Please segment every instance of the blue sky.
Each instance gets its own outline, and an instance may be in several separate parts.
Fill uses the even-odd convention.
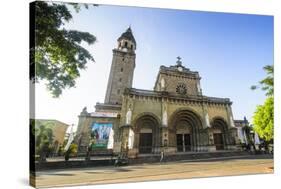
[[[164,65],[168,66],[176,64],[176,57],[181,55],[184,66],[194,71],[198,71],[201,77],[201,84],[203,95],[217,97],[230,98],[233,103],[232,108],[235,119],[242,119],[245,115],[250,121],[257,105],[262,104],[265,98],[264,91],[251,91],[249,87],[265,77],[262,67],[268,64],[273,64],[273,16],[206,12],[179,10],[110,6],[102,6],[83,9],[78,13],[73,12],[73,20],[64,27],[89,32],[96,35],[98,42],[91,46],[84,45],[93,55],[97,62],[88,64],[88,69],[81,72],[81,76],[77,81],[77,87],[65,90],[59,99],[53,99],[42,83],[37,85],[37,101],[36,108],[37,118],[49,118],[56,119],[71,124],[78,124],[78,115],[84,106],[88,106],[88,111],[94,111],[95,102],[103,102],[112,58],[112,49],[116,46],[118,37],[131,25],[137,43],[136,58],[136,65],[133,84],[133,88],[152,89],[160,66]]]

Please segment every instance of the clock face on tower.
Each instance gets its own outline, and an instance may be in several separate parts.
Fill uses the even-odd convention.
[[[184,95],[187,93],[186,85],[182,83],[181,83],[179,84],[178,84],[176,88],[176,92],[179,94]]]

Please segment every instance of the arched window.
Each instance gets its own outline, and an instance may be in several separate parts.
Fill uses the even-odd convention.
[[[120,71],[123,72],[123,68],[122,67]]]
[[[125,47],[127,47],[128,43],[129,42],[125,42]]]

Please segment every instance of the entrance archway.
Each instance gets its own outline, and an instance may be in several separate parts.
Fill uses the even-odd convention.
[[[177,111],[172,115],[170,124],[169,125],[169,136],[170,146],[175,146],[177,151],[178,152],[197,151],[199,144],[199,131],[202,127],[202,123],[199,115],[198,115],[194,112],[191,110],[186,109],[182,109]]]
[[[227,142],[226,141],[227,137],[226,134],[227,129],[227,125],[226,121],[222,118],[217,117],[212,120],[211,125],[213,134],[214,144],[216,148],[216,150],[224,150],[226,147]]]
[[[191,138],[192,128],[187,121],[181,120],[176,125],[176,129],[177,151],[180,152],[191,151]]]
[[[155,116],[150,114],[144,114],[137,119],[135,123],[136,124],[135,131],[135,147],[139,149],[138,150],[140,154],[146,154],[155,152],[155,148],[160,145],[159,144],[159,122]]]

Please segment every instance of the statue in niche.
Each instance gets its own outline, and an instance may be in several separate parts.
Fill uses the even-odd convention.
[[[162,124],[165,126],[167,126],[168,122],[167,113],[167,107],[168,106],[164,105],[163,110],[162,120]]]
[[[210,127],[210,125],[208,113],[206,113],[205,118],[207,127]]]
[[[199,81],[197,84],[198,93],[200,94],[201,92],[201,87]]]
[[[128,140],[128,149],[133,149],[134,141],[134,132],[130,127],[129,131]]]
[[[126,114],[126,123],[127,125],[131,124],[131,119],[132,113],[131,106],[132,106],[130,103],[128,110]]]
[[[162,77],[160,84],[161,82],[161,91],[165,90],[165,81]]]
[[[232,127],[234,127],[234,125],[235,127],[233,118],[230,114],[230,123]]]

